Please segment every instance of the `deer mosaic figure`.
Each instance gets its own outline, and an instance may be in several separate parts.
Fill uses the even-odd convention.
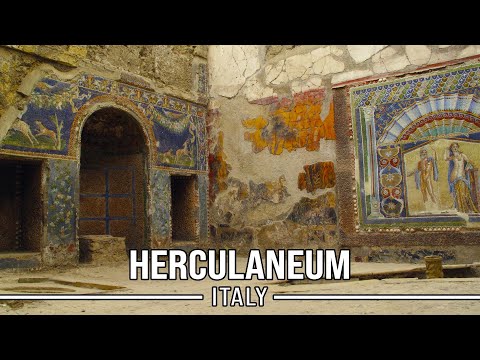
[[[11,128],[12,129],[21,133],[29,140],[32,145],[38,144],[39,142],[32,133],[29,125],[25,122],[17,118],[17,119],[13,124]]]
[[[39,121],[37,121],[39,120],[35,121],[36,127],[37,125],[38,132],[36,136],[45,136],[52,139],[54,142],[56,146],[57,144],[57,137],[54,131],[47,128]]]

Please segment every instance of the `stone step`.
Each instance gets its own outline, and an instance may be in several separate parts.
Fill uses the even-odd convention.
[[[13,269],[18,268],[20,269],[29,268],[33,269],[41,267],[41,253],[37,252],[8,252],[6,253],[0,253],[0,269]]]

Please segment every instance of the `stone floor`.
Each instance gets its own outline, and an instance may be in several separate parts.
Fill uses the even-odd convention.
[[[33,271],[21,270],[0,270],[0,295],[11,294],[114,294],[118,295],[137,294],[204,294],[204,300],[75,300],[40,300],[12,301],[0,300],[0,314],[480,314],[480,300],[288,300],[273,300],[272,294],[337,294],[480,294],[480,278],[448,278],[438,279],[394,278],[342,281],[315,283],[298,283],[293,285],[282,281],[227,281],[215,281],[208,279],[202,281],[188,280],[129,280],[127,261],[111,266],[82,265],[76,268]],[[220,297],[216,307],[212,307],[212,290],[213,286],[239,286],[244,290],[246,286],[262,288],[268,286],[264,306],[240,307],[237,302],[234,307],[222,305]],[[373,263],[352,263],[352,278],[359,274],[385,274],[418,269],[423,264]],[[251,303],[259,302],[256,295],[250,298]],[[239,259],[239,264],[245,263],[245,259]],[[247,301],[243,290],[243,301]]]

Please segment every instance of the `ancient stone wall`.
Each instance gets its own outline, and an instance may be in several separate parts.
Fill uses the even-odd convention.
[[[428,224],[428,231],[436,231],[426,239],[420,230],[428,221],[421,220],[412,226],[404,226],[404,219],[390,220],[389,227],[399,223],[387,234],[360,226],[359,214],[361,197],[365,190],[359,179],[358,159],[366,156],[366,148],[356,145],[352,125],[356,103],[352,105],[351,94],[359,85],[384,83],[397,88],[414,75],[436,74],[439,70],[474,64],[480,56],[480,47],[471,45],[358,45],[222,46],[210,46],[209,52],[210,100],[207,127],[209,133],[210,197],[210,226],[212,238],[218,246],[245,249],[249,247],[271,248],[290,247],[349,247],[358,261],[419,261],[426,255],[440,251],[448,255],[446,261],[470,261],[464,246],[477,244],[469,225],[458,229],[451,224],[442,226]],[[394,110],[387,108],[370,116],[392,116]],[[384,103],[395,103],[396,99],[390,98],[379,90],[377,96],[386,96]],[[389,196],[396,197],[398,192],[392,184],[383,187],[392,191]],[[424,94],[440,95],[457,91],[443,88],[442,92]],[[415,184],[413,175],[408,178],[410,193]],[[451,194],[443,194],[444,203],[451,200]],[[416,194],[416,210],[420,212],[420,203]],[[410,155],[408,162],[413,165],[415,155]],[[444,138],[453,137],[446,131]],[[469,88],[475,88],[474,79]],[[437,91],[430,87],[425,91]]]
[[[108,45],[67,45],[61,46],[39,45],[8,45],[0,47],[0,160],[27,158],[43,162],[45,180],[42,186],[45,201],[44,214],[46,225],[40,240],[44,264],[52,265],[74,263],[78,260],[78,246],[77,235],[79,207],[79,170],[82,126],[92,114],[101,109],[114,108],[131,116],[141,126],[140,136],[146,147],[146,179],[138,178],[146,184],[145,201],[147,247],[157,243],[168,244],[170,239],[169,196],[153,201],[153,197],[163,186],[163,179],[169,179],[171,174],[195,174],[203,179],[207,174],[206,110],[208,86],[207,81],[207,46],[185,45],[132,46]],[[107,127],[98,128],[104,136],[127,138],[128,129],[112,120]],[[206,241],[205,221],[207,214],[207,202],[201,201],[196,222],[201,240]],[[198,194],[201,200],[207,197],[208,182],[202,181],[197,190],[205,194]],[[161,225],[155,222],[161,218]]]

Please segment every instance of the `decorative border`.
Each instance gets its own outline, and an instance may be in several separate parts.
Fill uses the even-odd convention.
[[[35,152],[24,151],[9,149],[0,149],[0,155],[18,156],[22,157],[35,158],[48,159],[71,160],[78,160],[76,157],[68,155],[50,154],[49,153]]]
[[[175,169],[208,170],[206,149],[206,116],[207,110],[205,106],[157,93],[116,81],[85,73],[82,73],[69,80],[63,80],[54,75],[38,79],[33,88],[37,87],[39,82],[50,80],[50,81],[65,87],[75,87],[82,93],[87,92],[91,98],[84,103],[78,105],[80,109],[68,112],[68,118],[71,123],[68,129],[69,134],[65,134],[65,140],[68,144],[67,148],[62,150],[62,154],[55,152],[39,150],[27,147],[8,146],[0,150],[0,153],[8,153],[16,155],[38,156],[42,158],[62,158],[66,159],[79,158],[79,145],[81,141],[81,132],[85,119],[93,112],[92,108],[98,106],[95,110],[109,106],[118,107],[135,117],[143,129],[146,144],[149,148],[151,163],[166,167],[171,167]],[[173,111],[188,117],[188,122],[194,127],[195,135],[195,145],[191,150],[192,161],[188,165],[160,163],[161,158],[156,146],[157,142],[156,133],[156,121],[144,113],[145,106],[168,111]],[[36,96],[34,91],[30,96]]]
[[[181,175],[182,173],[189,174],[197,174],[208,175],[208,171],[204,170],[200,170],[186,169],[181,168],[167,167],[156,165],[155,165],[151,167],[154,168],[158,170],[166,171],[167,172]]]
[[[205,118],[207,111],[205,106],[188,101],[150,91],[113,80],[107,79],[97,76],[83,73],[77,81],[78,86],[95,91],[115,96],[119,96],[136,102],[140,102],[146,104],[150,104],[191,115],[192,114],[199,117]]]
[[[420,99],[426,96],[438,95],[446,92],[477,87],[480,79],[480,64],[461,66],[441,71],[437,71],[430,73],[421,75],[417,75],[406,78],[396,78],[393,80],[383,82],[377,81],[374,83],[352,87],[350,93],[353,108],[357,108],[363,106],[371,106],[406,100],[411,100]],[[439,84],[444,79],[457,74],[461,74],[460,81],[453,88],[451,82],[447,81],[443,84]],[[383,90],[386,92],[381,96],[372,97],[373,93],[379,90]],[[425,88],[428,87],[428,81],[433,83],[428,93],[424,92]],[[420,82],[424,82],[419,87]],[[469,76],[472,72],[473,76]]]
[[[101,95],[91,99],[84,104],[75,115],[74,119],[71,126],[68,150],[68,154],[73,157],[79,159],[80,155],[81,135],[84,123],[93,112],[102,108],[109,107],[119,108],[129,113],[133,113],[133,115],[142,129],[146,146],[148,147],[149,153],[149,157],[153,164],[156,162],[157,152],[152,150],[152,143],[155,144],[155,138],[152,127],[148,119],[138,108],[135,104],[128,99],[111,95]]]

